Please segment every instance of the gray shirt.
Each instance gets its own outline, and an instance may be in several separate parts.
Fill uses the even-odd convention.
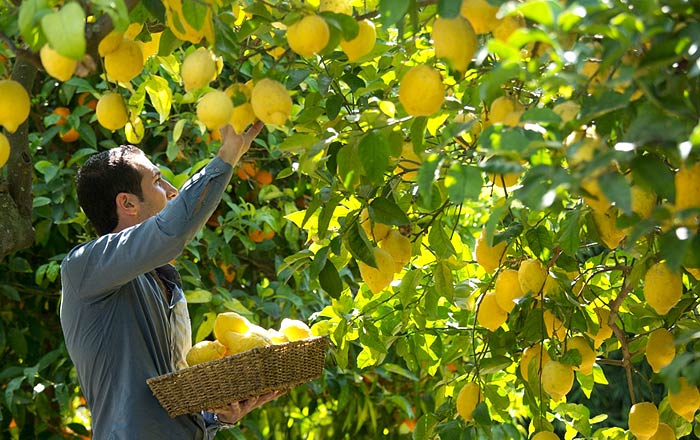
[[[60,317],[68,352],[76,368],[79,382],[91,412],[94,439],[154,440],[163,439],[202,439],[208,436],[203,418],[200,413],[170,418],[147,386],[146,379],[172,372],[176,361],[172,357],[170,316],[176,303],[185,299],[181,288],[172,285],[172,300],[168,301],[153,270],[165,265],[178,256],[215,210],[232,175],[232,167],[217,156],[185,184],[177,197],[171,200],[159,214],[139,224],[116,233],[107,234],[71,250],[61,264],[62,299]]]

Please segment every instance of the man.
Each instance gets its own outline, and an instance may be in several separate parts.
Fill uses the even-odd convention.
[[[232,170],[263,127],[259,122],[243,134],[236,134],[229,125],[222,130],[222,144],[216,157],[186,183],[180,192],[163,179],[158,168],[135,146],[123,146],[91,156],[79,171],[76,182],[79,203],[100,236],[70,251],[61,264],[62,297],[60,315],[68,352],[75,365],[81,387],[91,411],[94,439],[154,440],[161,439],[211,439],[223,424],[233,424],[253,409],[277,397],[277,392],[208,412],[170,418],[145,383],[148,378],[168,373],[185,366],[184,357],[191,344],[191,330],[185,299],[177,271],[168,263],[178,256],[215,210],[232,175]]]

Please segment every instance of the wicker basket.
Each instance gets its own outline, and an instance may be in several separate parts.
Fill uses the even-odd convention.
[[[193,366],[188,368],[164,375],[147,379],[147,383],[155,396],[171,417],[222,407],[235,402],[264,394],[271,391],[288,389],[313,380],[321,376],[323,369],[328,342],[325,337],[314,337],[308,339],[276,345],[255,348],[249,351]]]

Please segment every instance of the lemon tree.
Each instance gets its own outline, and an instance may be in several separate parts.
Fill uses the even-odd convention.
[[[0,210],[0,352],[7,361],[1,372],[0,431],[8,438],[89,437],[90,421],[62,341],[56,312],[60,304],[59,265],[63,254],[92,234],[74,194],[75,171],[90,153],[124,143],[138,144],[160,166],[162,174],[178,188],[218,151],[221,126],[229,122],[240,132],[258,120],[266,126],[239,167],[221,205],[177,262],[189,302],[194,347],[208,347],[207,356],[220,356],[216,333],[232,347],[277,343],[311,334],[327,337],[332,342],[323,380],[299,387],[247,417],[242,424],[219,437],[326,438],[666,438],[700,435],[697,420],[699,381],[697,303],[700,274],[700,124],[699,60],[700,10],[693,2],[649,2],[452,0],[181,1],[47,2],[25,0],[0,4]],[[652,421],[650,404],[659,413],[655,432]],[[224,326],[217,316],[236,318]]]

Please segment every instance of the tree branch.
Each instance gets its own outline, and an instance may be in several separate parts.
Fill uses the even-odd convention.
[[[636,402],[632,378],[632,370],[631,355],[626,335],[616,322],[621,304],[633,289],[634,285],[631,283],[623,284],[622,289],[619,294],[610,305],[610,312],[608,320],[608,324],[620,342],[622,354],[622,365],[625,370],[627,381],[628,390],[633,406]],[[627,272],[625,272],[625,281],[627,276]]]

